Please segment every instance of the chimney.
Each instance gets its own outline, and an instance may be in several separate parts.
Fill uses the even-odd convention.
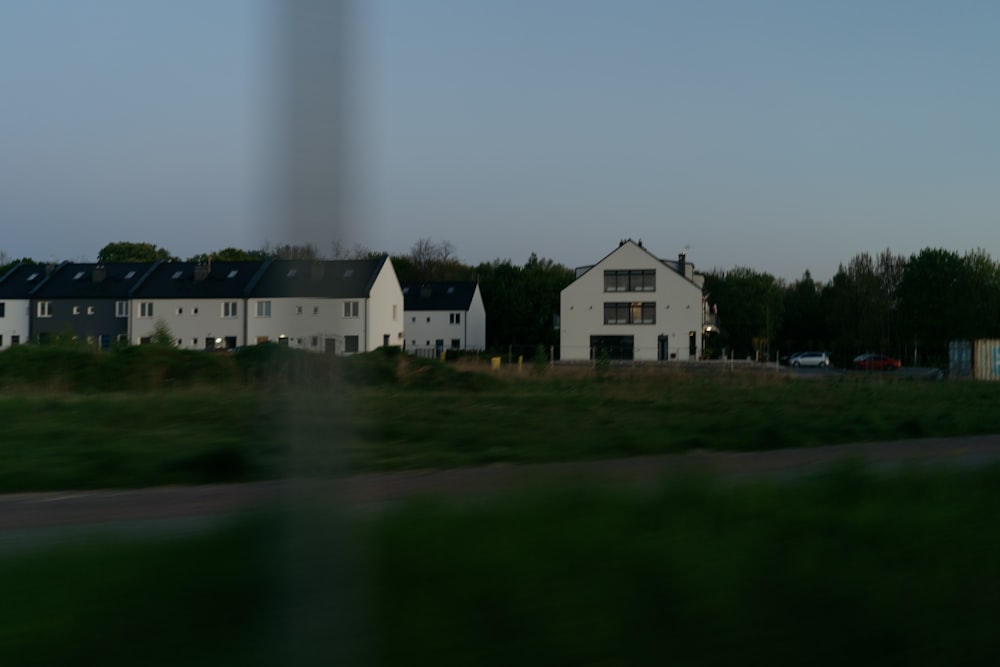
[[[93,283],[101,283],[105,280],[106,276],[106,267],[102,265],[99,265],[94,268],[92,275]]]
[[[680,252],[678,258],[678,271],[681,276],[686,276],[686,252]]]
[[[324,265],[320,262],[317,261],[312,264],[310,268],[311,279],[318,282],[323,279],[324,273]]]
[[[210,271],[210,266],[205,264],[200,264],[195,267],[194,272],[194,277],[196,282],[201,282],[205,280],[208,276]]]

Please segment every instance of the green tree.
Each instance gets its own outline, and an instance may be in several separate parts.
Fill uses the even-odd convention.
[[[176,261],[178,258],[170,254],[168,250],[150,243],[114,242],[106,245],[98,252],[97,262],[102,264],[120,262],[151,262],[159,260],[165,260]]]
[[[210,260],[227,261],[247,261],[262,260],[267,258],[267,253],[263,250],[246,250],[230,247],[208,253],[204,253],[193,256],[186,261],[191,262],[204,263]]]
[[[174,336],[165,321],[161,319],[157,319],[154,325],[153,331],[150,340],[151,344],[160,346],[173,347],[175,343]]]
[[[738,357],[758,355],[762,358],[777,351],[776,333],[782,330],[784,313],[783,284],[773,276],[747,267],[737,267],[727,272],[714,270],[705,276],[704,291],[710,293],[712,301],[718,306],[721,333],[714,345],[728,348]]]

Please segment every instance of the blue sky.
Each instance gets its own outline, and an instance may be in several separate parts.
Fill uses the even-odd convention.
[[[109,240],[148,240],[183,256],[219,248],[308,240],[325,249],[334,240],[403,253],[420,237],[451,242],[467,264],[507,257],[520,264],[533,252],[570,266],[590,263],[610,252],[622,237],[641,238],[652,253],[671,258],[684,249],[700,269],[748,266],[793,280],[807,269],[824,281],[858,252],[890,249],[905,256],[928,246],[963,251],[978,247],[1000,257],[998,90],[991,75],[1000,70],[1000,48],[994,40],[1000,5],[990,2],[812,2],[517,0],[366,0],[353,5],[349,78],[340,91],[349,101],[348,201],[341,226],[289,230],[273,205],[275,142],[280,142],[281,72],[276,66],[275,7],[265,0],[90,0],[82,4],[52,0],[8,0],[0,7],[0,248],[13,256],[89,260]]]

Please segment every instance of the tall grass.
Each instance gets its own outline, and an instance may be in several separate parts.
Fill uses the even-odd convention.
[[[35,347],[0,352],[0,491],[252,480],[282,477],[291,471],[326,476],[353,471],[470,466],[497,462],[530,463],[675,453],[698,449],[748,451],[894,439],[1000,433],[1000,386],[990,383],[933,382],[857,375],[805,380],[754,372],[731,373],[692,368],[558,368],[491,371],[486,364],[456,365],[385,351],[345,358],[326,357],[262,344],[232,355],[188,352],[150,346],[99,354],[88,350]],[[311,442],[313,447],[292,449],[292,442]]]

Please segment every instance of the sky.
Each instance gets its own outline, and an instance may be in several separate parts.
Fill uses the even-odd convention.
[[[326,41],[323,21],[311,21],[311,43],[291,48],[274,0],[7,0],[0,4],[0,250],[15,258],[91,260],[108,241],[152,242],[182,257],[227,247],[259,248],[266,244],[313,242],[323,251],[334,242],[405,254],[418,238],[450,243],[465,264],[508,258],[521,265],[532,252],[570,267],[594,263],[630,237],[665,259],[684,251],[700,271],[746,266],[792,281],[807,271],[824,282],[859,252],[889,250],[907,256],[930,246],[963,252],[980,247],[1000,259],[1000,89],[994,83],[1000,67],[1000,2],[651,0],[366,0],[352,4]],[[322,202],[309,222],[285,205],[300,165],[338,200]],[[329,88],[310,118],[301,111],[316,86]],[[322,120],[334,105],[339,109],[333,126]]]

